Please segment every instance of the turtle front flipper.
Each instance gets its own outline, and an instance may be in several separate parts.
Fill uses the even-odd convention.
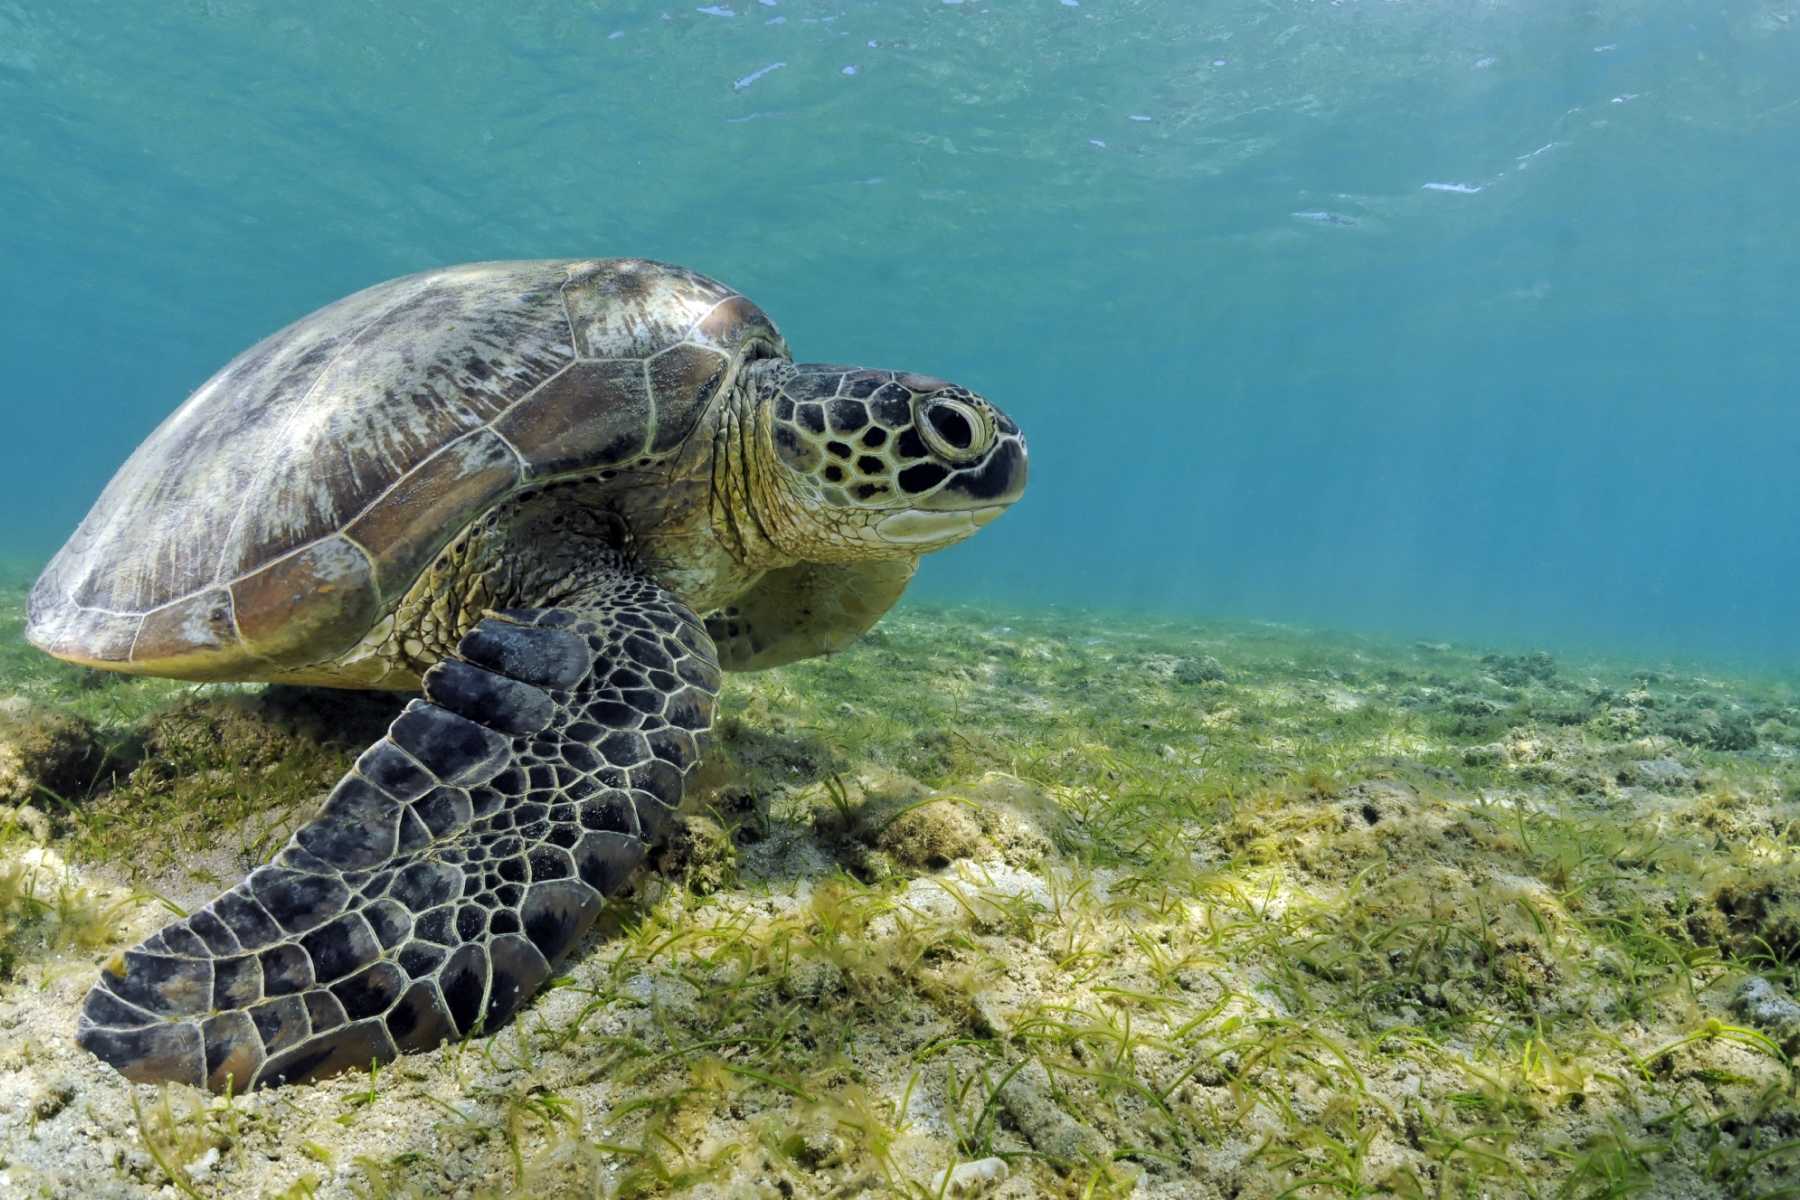
[[[334,789],[321,810],[273,860],[207,906],[110,962],[81,1010],[76,1040],[133,1081],[178,1081],[219,1091],[312,1080],[499,1027],[527,1000],[669,829],[701,736],[709,727],[720,676],[714,648],[697,617],[659,586],[619,573],[584,595],[579,606],[507,611],[484,618],[424,680],[425,699],[413,701]]]

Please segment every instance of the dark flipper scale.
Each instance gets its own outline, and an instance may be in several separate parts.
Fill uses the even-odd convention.
[[[316,1079],[499,1027],[532,995],[669,828],[710,718],[720,676],[713,646],[695,615],[661,588],[635,575],[617,574],[569,607],[507,611],[484,618],[424,680],[425,700],[415,700],[334,789],[321,811],[274,859],[197,913],[160,931],[109,966],[83,1003],[78,1042],[135,1081],[179,1081],[219,1092]]]

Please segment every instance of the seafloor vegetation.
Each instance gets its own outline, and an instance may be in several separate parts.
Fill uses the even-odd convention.
[[[393,699],[122,680],[49,663],[19,642],[21,589],[0,593],[0,800],[12,804],[0,843],[0,1194],[27,1196],[537,1196],[1800,1197],[1800,762],[1796,681],[1735,679],[1687,667],[1337,636],[1277,625],[1125,621],[1102,615],[904,607],[849,654],[728,683],[715,759],[682,839],[520,1020],[498,1035],[325,1084],[228,1098],[125,1084],[69,1042],[76,1007],[98,961],[264,858],[383,724]]]

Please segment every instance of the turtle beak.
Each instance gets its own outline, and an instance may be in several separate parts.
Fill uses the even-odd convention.
[[[1010,458],[1011,479],[1000,503],[1002,510],[1022,497],[1028,479],[1029,471],[1027,441],[1023,434],[1011,420],[1002,415],[999,419],[1001,434],[1000,445],[1010,446],[1013,452]]]
[[[984,527],[996,519],[1006,511],[1006,505],[995,505],[971,511],[970,516],[976,528]]]

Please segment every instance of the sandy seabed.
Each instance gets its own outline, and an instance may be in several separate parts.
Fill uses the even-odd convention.
[[[712,756],[682,833],[517,1021],[494,1035],[323,1083],[225,1098],[126,1083],[71,1042],[75,1013],[99,963],[262,862],[392,715],[393,698],[117,679],[48,662],[22,646],[18,592],[0,594],[0,879],[0,1197],[1646,1196],[1800,1197],[1800,1004],[1800,698],[1795,679],[1748,679],[1681,665],[1342,636],[1287,626],[904,606],[848,654],[727,682]]]

